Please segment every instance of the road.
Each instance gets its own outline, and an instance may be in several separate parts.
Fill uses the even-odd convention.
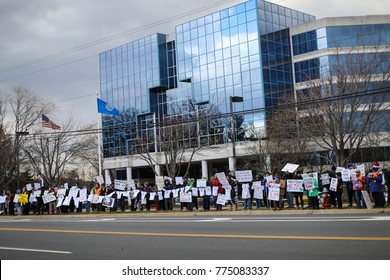
[[[28,218],[0,219],[0,259],[5,260],[32,260],[36,259],[65,260],[101,260],[108,259],[112,260],[153,259],[169,260],[173,259],[188,260],[264,259],[269,260],[328,260],[375,259],[390,260],[390,213],[373,214],[315,216],[301,215],[287,216],[283,215],[265,216],[242,215],[234,216],[174,216],[138,217],[127,216],[111,217],[90,217]]]

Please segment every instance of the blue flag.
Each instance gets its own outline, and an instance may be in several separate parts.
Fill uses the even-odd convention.
[[[119,110],[114,107],[109,105],[104,101],[98,98],[97,99],[98,113],[106,114],[115,116],[119,116]]]

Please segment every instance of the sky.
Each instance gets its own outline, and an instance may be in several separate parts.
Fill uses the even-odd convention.
[[[101,52],[158,32],[173,35],[174,27],[179,24],[242,2],[244,0],[146,0],[140,1],[128,0],[0,0],[0,91],[2,95],[9,94],[14,86],[21,85],[37,94],[54,102],[59,109],[50,118],[55,122],[61,123],[71,115],[79,124],[96,123],[98,118],[96,110],[96,98],[99,91],[99,68],[98,59]],[[318,19],[327,17],[390,14],[389,0],[269,0],[271,2],[314,15]]]

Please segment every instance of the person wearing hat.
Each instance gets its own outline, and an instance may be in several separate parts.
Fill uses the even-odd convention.
[[[356,174],[356,179],[352,180],[352,184],[355,196],[357,207],[358,208],[367,208],[361,192],[364,188],[364,184],[366,183],[365,177],[363,175],[360,170],[357,169],[355,172]],[[361,203],[362,201],[362,205]]]
[[[370,187],[370,191],[372,195],[374,202],[374,207],[379,208],[383,208],[385,204],[385,200],[382,188],[382,183],[383,179],[382,174],[379,173],[379,165],[378,161],[373,163],[372,171],[369,175],[367,181]]]

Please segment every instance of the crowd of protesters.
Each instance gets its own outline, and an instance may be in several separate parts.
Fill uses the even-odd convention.
[[[94,187],[90,189],[77,185],[69,188],[66,183],[57,188],[38,188],[26,187],[13,193],[9,191],[3,196],[0,202],[2,214],[11,215],[30,215],[80,213],[125,212],[148,211],[172,211],[176,207],[182,211],[188,211],[201,210],[206,211],[237,210],[242,208],[246,210],[254,208],[259,209],[271,209],[275,211],[285,209],[319,209],[320,205],[325,208],[368,208],[364,194],[367,194],[374,207],[381,208],[390,203],[390,191],[386,202],[384,189],[389,190],[390,180],[390,163],[381,170],[379,163],[375,162],[370,170],[363,170],[356,168],[351,164],[341,170],[334,167],[323,166],[320,172],[315,172],[310,168],[303,174],[299,169],[293,172],[282,172],[275,174],[268,172],[258,173],[246,182],[238,181],[233,171],[223,175],[226,181],[215,175],[208,179],[203,178],[201,185],[199,180],[192,178],[183,179],[174,183],[172,179],[166,177],[162,185],[136,181],[132,185],[95,183]],[[289,190],[290,181],[302,182],[298,189]],[[278,187],[277,196],[270,199],[271,188]],[[347,207],[343,201],[343,192],[346,197]],[[347,178],[341,174],[349,170]],[[307,199],[306,204],[304,199],[305,195]]]

